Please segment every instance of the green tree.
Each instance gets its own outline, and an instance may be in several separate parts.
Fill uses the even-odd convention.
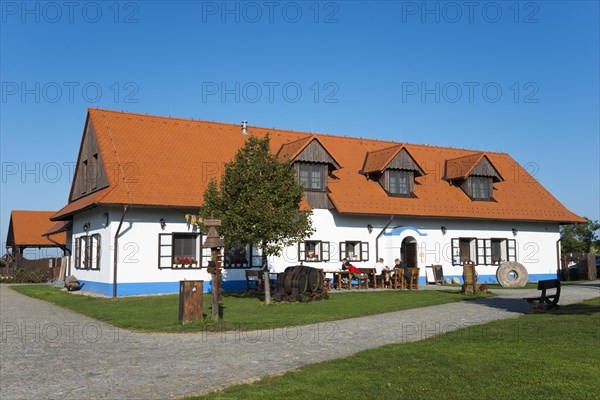
[[[600,249],[600,241],[598,238],[597,232],[600,228],[600,223],[597,221],[593,221],[585,217],[584,217],[587,221],[586,223],[582,223],[571,225],[566,225],[562,227],[561,234],[561,239],[562,251],[566,253],[583,253],[598,252]]]
[[[285,247],[303,240],[314,232],[311,220],[311,211],[299,210],[304,188],[297,181],[295,171],[289,162],[278,160],[270,151],[270,140],[268,134],[262,139],[250,135],[245,144],[236,154],[233,161],[226,164],[219,189],[215,180],[211,181],[204,195],[204,205],[200,214],[201,220],[213,216],[223,222],[219,230],[224,239],[226,246],[251,245],[262,250],[264,262],[266,303],[270,303],[269,281],[267,267],[267,257],[280,254]]]

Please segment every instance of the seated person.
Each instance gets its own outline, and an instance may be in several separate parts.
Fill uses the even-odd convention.
[[[384,262],[383,258],[379,258],[378,262],[375,265],[376,272],[380,279],[385,282],[386,285],[388,285],[390,281],[391,275],[391,271],[389,267],[388,266],[384,266]]]
[[[359,279],[362,277],[361,273],[359,269],[350,264],[347,258],[343,258],[342,263],[342,270],[348,270],[352,275],[355,279]]]
[[[395,260],[395,264],[394,268],[395,270],[399,269],[403,269],[403,273],[405,280],[407,280],[408,281],[410,277],[410,271],[408,267],[407,266],[406,262],[402,261],[402,263],[398,258],[396,259]],[[398,272],[399,271],[395,272],[398,273]]]

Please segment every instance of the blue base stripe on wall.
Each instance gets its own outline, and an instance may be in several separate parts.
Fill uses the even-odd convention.
[[[177,282],[150,282],[128,283],[121,283],[117,284],[117,296],[126,296],[148,294],[159,294],[178,293],[180,284],[177,280]],[[113,292],[113,285],[108,283],[80,280],[84,285],[81,291],[97,293],[108,296],[112,296]],[[223,291],[242,291],[246,289],[246,284],[245,280],[240,280],[236,281],[223,281]],[[207,293],[212,290],[212,281],[204,281],[204,292]]]
[[[117,286],[117,296],[125,296],[151,294],[166,294],[179,292],[179,281],[175,282],[150,282],[128,283],[119,283]],[[113,284],[82,280],[81,282],[85,284],[81,291],[97,293],[108,296],[112,296]],[[247,288],[245,280],[232,280],[223,282],[223,291],[243,291]],[[537,282],[540,280],[553,279],[557,279],[557,274],[529,274],[529,282]],[[495,275],[479,275],[478,280],[478,284],[487,283],[498,283]],[[212,281],[204,281],[204,292],[207,293],[211,291],[212,285]],[[463,284],[462,275],[450,275],[443,278],[449,279],[458,278]],[[426,278],[421,276],[419,279],[419,285],[426,285]]]

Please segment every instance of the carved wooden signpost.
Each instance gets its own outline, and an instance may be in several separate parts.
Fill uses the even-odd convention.
[[[222,289],[221,258],[222,260],[221,250],[224,246],[216,227],[221,225],[221,220],[209,219],[204,220],[204,225],[210,227],[203,247],[211,247],[211,260],[209,263],[207,271],[212,275],[212,317],[214,321],[218,321],[220,317],[220,312],[219,302],[222,298]]]
[[[462,289],[463,293],[467,293],[471,292],[473,294],[477,294],[477,277],[475,268],[475,264],[472,262],[465,262],[463,265],[463,279],[464,283]]]

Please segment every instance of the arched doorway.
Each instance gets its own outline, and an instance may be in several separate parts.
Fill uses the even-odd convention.
[[[406,262],[407,266],[413,268],[418,267],[417,256],[417,240],[410,236],[405,238],[404,238],[401,244],[401,261]]]

